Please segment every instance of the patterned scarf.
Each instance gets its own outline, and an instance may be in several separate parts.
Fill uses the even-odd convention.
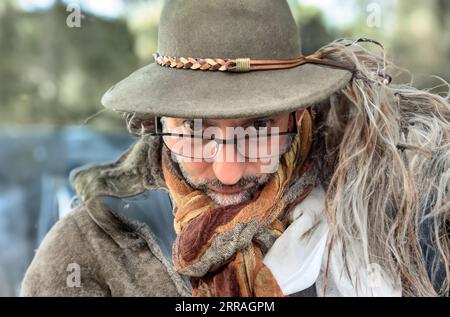
[[[303,200],[316,186],[316,177],[308,158],[310,152],[312,135],[312,120],[308,111],[304,111],[303,116],[297,121],[299,134],[294,138],[289,151],[281,157],[279,167],[264,187],[251,200],[232,206],[219,206],[202,191],[193,189],[179,173],[175,173],[167,150],[162,161],[163,174],[176,209],[174,224],[177,235],[173,248],[173,261],[175,269],[180,273],[191,277],[192,296],[261,297],[284,296],[272,274],[263,262],[264,255],[289,225],[289,211]]]

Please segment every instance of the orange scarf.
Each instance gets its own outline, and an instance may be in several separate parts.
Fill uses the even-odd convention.
[[[175,268],[179,273],[190,276],[193,296],[234,296],[239,297],[260,296],[265,297],[284,296],[274,277],[263,262],[264,255],[274,242],[284,231],[287,225],[287,213],[292,204],[283,199],[294,178],[298,179],[307,169],[307,158],[310,151],[312,134],[312,122],[309,111],[305,111],[298,123],[299,133],[293,140],[290,150],[282,156],[278,169],[261,191],[251,200],[232,206],[220,206],[215,203],[203,192],[192,188],[185,180],[170,169],[168,159],[163,159],[162,166],[164,177],[176,208],[174,224],[177,235],[173,248],[173,260]],[[313,184],[308,184],[302,192],[296,193],[296,204],[300,203],[313,189]]]

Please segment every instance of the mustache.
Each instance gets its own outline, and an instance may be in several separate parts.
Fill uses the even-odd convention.
[[[202,190],[209,190],[208,186],[212,186],[219,189],[230,189],[248,187],[252,188],[261,186],[267,183],[270,176],[266,177],[248,176],[249,177],[242,177],[238,182],[233,185],[228,185],[224,184],[217,179],[207,180],[203,180],[195,184],[195,188]]]

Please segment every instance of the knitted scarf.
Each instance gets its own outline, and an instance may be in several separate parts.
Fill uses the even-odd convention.
[[[192,188],[181,175],[172,169],[170,155],[166,154],[162,161],[163,175],[176,209],[174,224],[177,235],[173,248],[173,261],[175,269],[180,273],[189,276],[191,280],[193,296],[260,297],[284,296],[273,275],[263,262],[264,255],[289,224],[289,211],[303,200],[316,186],[316,178],[308,158],[310,152],[312,135],[312,121],[308,110],[297,122],[299,133],[293,140],[290,150],[280,158],[280,165],[268,182],[251,200],[232,206],[219,206],[203,192]]]

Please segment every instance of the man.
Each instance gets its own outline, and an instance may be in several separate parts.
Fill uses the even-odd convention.
[[[76,170],[71,177],[81,203],[72,213],[57,223],[44,240],[26,274],[22,288],[22,295],[118,296],[446,296],[449,290],[449,266],[450,104],[444,98],[406,86],[391,86],[383,57],[362,48],[359,43],[368,41],[337,41],[306,57],[301,55],[297,28],[285,0],[167,0],[163,9],[159,30],[158,52],[153,63],[139,70],[109,90],[101,101],[108,108],[125,113],[129,130],[142,138],[114,163]],[[164,204],[165,192],[170,196],[170,204]]]

